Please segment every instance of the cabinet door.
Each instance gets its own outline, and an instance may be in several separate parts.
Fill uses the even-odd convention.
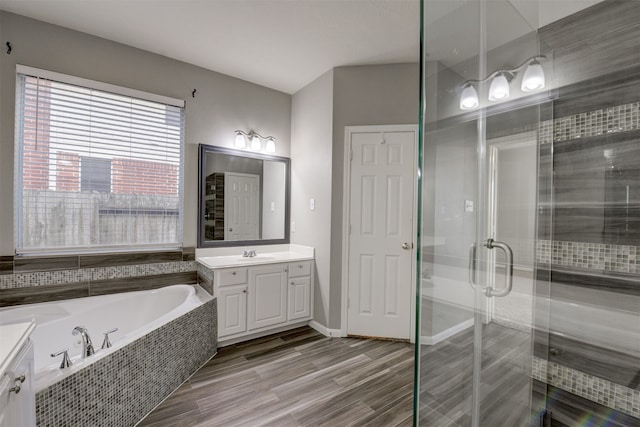
[[[218,335],[221,337],[246,331],[247,307],[247,285],[237,285],[235,286],[226,286],[218,289]]]
[[[282,265],[274,265],[270,266],[250,267],[249,274],[248,327],[251,330],[286,322],[287,320],[287,309],[286,305],[287,297],[287,277],[286,266]]]
[[[292,320],[304,318],[310,316],[310,276],[294,278],[289,278],[288,297],[288,319]]]
[[[2,404],[0,404],[0,427],[13,427],[17,426],[26,427],[32,427],[36,425],[35,420],[35,393],[33,385],[33,344],[29,341],[23,348],[8,368],[7,372],[3,377],[0,382],[2,397]],[[19,393],[11,392],[10,389],[19,385],[20,389]]]

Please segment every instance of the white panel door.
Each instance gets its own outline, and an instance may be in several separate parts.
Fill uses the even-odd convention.
[[[248,330],[279,324],[287,321],[287,273],[286,268],[282,265],[268,265],[259,267],[253,267],[249,269]]]
[[[415,154],[416,134],[413,130],[392,132],[363,132],[351,133],[350,216],[347,317],[347,334],[406,339],[410,338],[411,322],[413,250],[415,181]]]
[[[235,173],[225,173],[225,240],[255,240],[259,239],[259,198],[260,178],[258,175]]]

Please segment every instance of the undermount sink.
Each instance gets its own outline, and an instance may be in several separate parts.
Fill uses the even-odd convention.
[[[253,257],[242,257],[238,259],[237,260],[237,261],[244,262],[260,262],[264,261],[273,260],[277,258],[270,256],[257,255]]]
[[[216,256],[206,256],[197,258],[198,261],[205,266],[212,269],[221,268],[228,268],[236,266],[246,266],[264,264],[269,264],[285,262],[290,262],[302,260],[309,260],[313,259],[313,252],[279,251],[280,252],[271,251],[273,252],[265,251],[254,256],[246,257],[242,256],[244,251],[234,254],[228,254]]]

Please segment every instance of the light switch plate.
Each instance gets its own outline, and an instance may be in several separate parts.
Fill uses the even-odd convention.
[[[474,202],[470,200],[465,200],[464,205],[464,211],[468,213],[472,213],[474,210]]]

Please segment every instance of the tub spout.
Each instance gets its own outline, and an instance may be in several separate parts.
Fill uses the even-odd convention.
[[[87,329],[81,326],[77,326],[73,329],[72,334],[73,336],[80,334],[82,338],[83,349],[82,352],[82,358],[85,358],[94,354],[94,348],[90,337]]]

